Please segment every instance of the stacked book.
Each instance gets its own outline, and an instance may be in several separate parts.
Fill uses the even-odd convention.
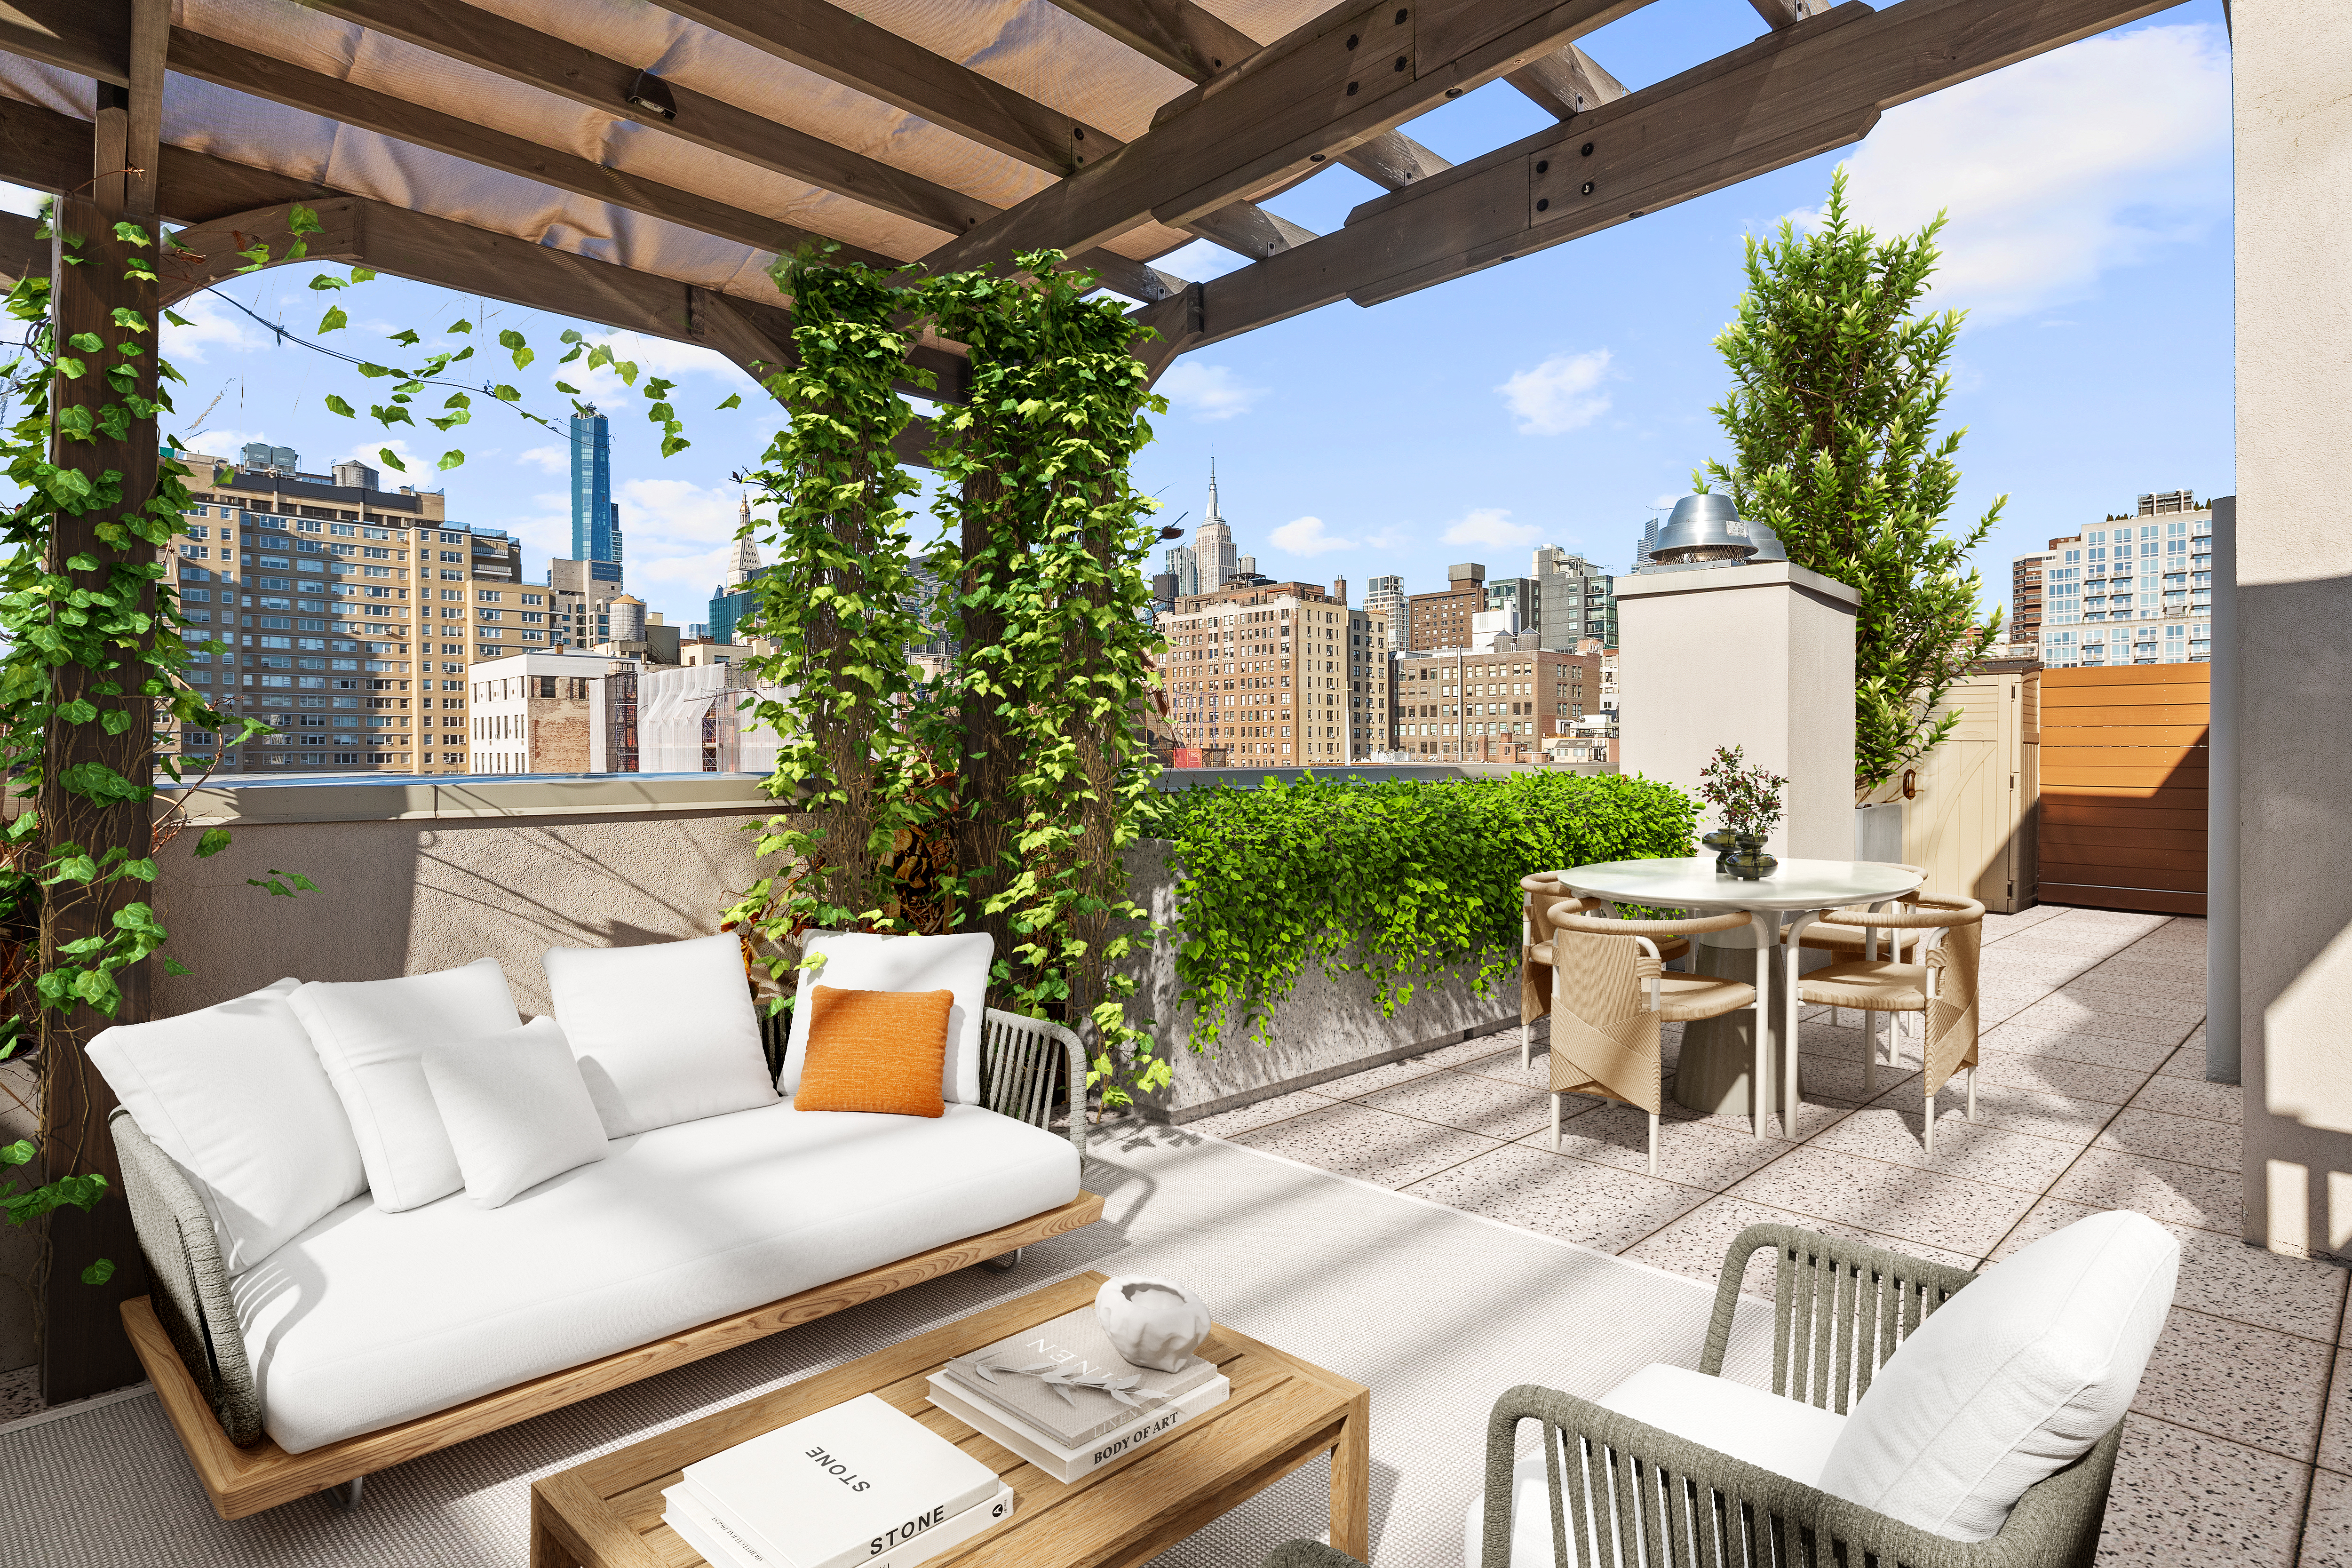
[[[840,1568],[857,1563],[874,1568],[912,1568],[1013,1516],[1015,1495],[992,1469],[870,1393],[686,1467],[680,1483],[665,1490],[665,1523],[714,1568]]]
[[[930,1401],[1048,1474],[1066,1483],[1124,1458],[1227,1398],[1230,1384],[1213,1363],[1196,1356],[1174,1373],[1128,1363],[1114,1350],[1089,1306],[955,1360],[929,1377]]]

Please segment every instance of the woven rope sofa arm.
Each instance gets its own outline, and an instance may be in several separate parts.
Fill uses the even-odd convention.
[[[1366,1568],[1357,1559],[1319,1542],[1300,1539],[1277,1546],[1263,1559],[1259,1568]]]
[[[1890,1568],[2085,1568],[2094,1558],[2120,1425],[2077,1463],[2027,1491],[1998,1535],[1979,1542],[1963,1542],[1931,1533],[1565,1393],[1532,1384],[1506,1391],[1489,1417],[1481,1559],[1484,1568],[1548,1568],[1512,1559],[1512,1494],[1518,1423],[1531,1418],[1542,1422],[1548,1495],[1525,1499],[1521,1506],[1545,1507],[1554,1543],[1549,1567],[1639,1563],[1645,1568],[1709,1568],[1727,1563],[1875,1563]]]
[[[136,1236],[148,1267],[152,1308],[232,1443],[247,1447],[262,1439],[261,1401],[245,1351],[227,1275],[210,1214],[179,1166],[144,1134],[128,1110],[117,1108],[109,1118]]]
[[[1069,1138],[1083,1162],[1087,1150],[1087,1096],[1088,1065],[1082,1041],[1075,1032],[1050,1021],[991,1008],[985,1012],[984,1102],[989,1109],[1043,1128],[1050,1126],[1055,1070],[1053,1045],[1058,1044],[1066,1061],[1069,1112]]]

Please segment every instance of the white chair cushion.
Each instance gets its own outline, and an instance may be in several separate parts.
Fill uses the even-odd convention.
[[[2168,1311],[2179,1271],[2178,1240],[2144,1215],[2113,1210],[2081,1220],[1990,1268],[1929,1318],[1890,1357],[1853,1411],[1817,1483],[1823,1490],[1951,1540],[1975,1542],[1996,1534],[2026,1489],[2081,1457],[2126,1415]]]
[[[796,1092],[807,1046],[811,987],[819,983],[836,988],[889,992],[953,990],[941,1092],[949,1103],[981,1104],[985,993],[992,955],[992,938],[985,932],[929,936],[883,936],[867,933],[812,932],[804,939],[803,954],[824,954],[822,966],[799,970],[794,1009],[779,1086],[787,1096]]]
[[[246,1271],[319,1218],[367,1190],[365,1173],[350,1123],[289,997],[301,983],[289,977],[262,990],[191,1014],[105,1029],[89,1043],[88,1056],[144,1133],[186,1173],[211,1216],[225,1265],[232,1277]]]
[[[574,1052],[607,1136],[613,1138],[773,1103],[778,1095],[769,1079],[739,938],[725,934],[707,938],[609,949],[552,949],[543,956],[555,1016]]]
[[[462,968],[376,982],[307,984],[289,997],[349,1118],[376,1207],[391,1213],[411,1209],[463,1189],[464,1178],[424,1074],[421,1058],[425,1048],[513,1031],[520,1022],[498,961],[486,958]]]
[[[1848,1417],[1744,1384],[1656,1363],[1622,1381],[1595,1403],[1605,1408],[1807,1485],[1814,1484]],[[1517,1462],[1513,1481],[1511,1562],[1522,1568],[1551,1568],[1553,1558],[1549,1494],[1545,1458],[1540,1451]],[[1465,1521],[1465,1568],[1481,1568],[1484,1521],[1483,1499],[1473,1499]],[[1572,1515],[1567,1524],[1570,1559],[1576,1552]],[[1563,1479],[1570,1474],[1563,1456]]]
[[[507,1034],[460,1045],[430,1047],[422,1056],[425,1075],[450,1140],[470,1202],[482,1208],[498,1208],[521,1192],[564,1172],[605,1158],[608,1140],[565,1035],[554,1020],[541,1016]]]
[[[666,1128],[611,1142],[606,1159],[569,1171],[495,1210],[451,1201],[397,1216],[356,1201],[320,1220],[239,1282],[239,1326],[261,1388],[267,1433],[290,1453],[417,1417],[1012,1223],[1070,1201],[1078,1193],[1079,1160],[1067,1140],[977,1107],[950,1106],[939,1120],[863,1113],[802,1113],[779,1101],[763,1108]]]

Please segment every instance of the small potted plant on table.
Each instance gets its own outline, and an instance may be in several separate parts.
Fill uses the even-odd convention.
[[[1724,826],[1700,841],[1717,851],[1717,871],[1743,879],[1760,879],[1777,868],[1777,859],[1762,852],[1762,847],[1783,816],[1782,794],[1789,780],[1760,766],[1745,767],[1742,747],[1718,747],[1711,763],[1702,771],[1697,793],[1701,800],[1718,808]]]

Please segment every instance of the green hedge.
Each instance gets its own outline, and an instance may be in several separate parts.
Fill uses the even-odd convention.
[[[1601,861],[1692,855],[1696,804],[1673,786],[1633,777],[1527,773],[1487,779],[1365,783],[1307,779],[1247,790],[1221,786],[1171,790],[1147,804],[1143,832],[1173,841],[1178,876],[1175,964],[1180,1003],[1194,1011],[1192,1048],[1212,1051],[1230,1026],[1264,1044],[1270,1039],[1271,1011],[1312,963],[1331,978],[1356,975],[1371,980],[1385,1016],[1408,1003],[1416,983],[1475,961],[1475,990],[1483,996],[1516,974],[1521,935],[1521,876]]]

